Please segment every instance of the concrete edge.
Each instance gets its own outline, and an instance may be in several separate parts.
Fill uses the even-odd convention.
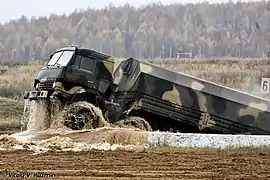
[[[157,146],[182,147],[203,147],[216,148],[239,147],[245,147],[250,146],[255,147],[262,146],[266,146],[270,145],[270,136],[262,135],[230,135],[208,134],[192,134],[190,133],[186,134],[180,133],[158,132],[149,132],[148,135],[148,142],[150,147]]]

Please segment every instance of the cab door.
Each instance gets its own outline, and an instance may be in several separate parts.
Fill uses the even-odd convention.
[[[79,81],[86,85],[86,83],[89,88],[95,88],[96,77],[95,75],[96,67],[96,63],[97,63],[95,59],[85,56],[81,56],[79,67],[80,74],[79,79]]]
[[[91,58],[84,55],[77,54],[75,57],[75,59],[72,63],[71,61],[70,67],[68,71],[69,80],[75,83],[75,84],[84,85],[85,85],[90,88],[95,88],[95,86],[94,84],[96,80],[95,72],[96,68],[96,60]]]

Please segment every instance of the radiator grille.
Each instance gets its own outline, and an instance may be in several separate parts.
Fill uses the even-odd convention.
[[[40,82],[39,87],[39,89],[44,90],[51,90],[53,87],[53,81],[47,81],[43,82]]]

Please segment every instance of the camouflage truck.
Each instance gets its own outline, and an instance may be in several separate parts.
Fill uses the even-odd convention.
[[[49,60],[38,74],[34,81],[34,90],[26,91],[23,98],[32,101],[41,101],[45,106],[46,116],[48,117],[48,121],[59,111],[66,107],[69,109],[69,115],[65,120],[65,125],[73,129],[82,129],[88,120],[84,118],[89,118],[89,110],[92,114],[95,113],[92,106],[86,107],[85,101],[86,102],[105,111],[105,99],[109,97],[109,88],[112,82],[112,76],[114,65],[114,60],[111,56],[88,49],[78,48],[74,46],[69,46],[57,50],[51,55]]]
[[[74,47],[67,47],[57,51],[50,59],[48,63],[42,70],[37,77],[34,84],[35,90],[26,92],[25,99],[43,99],[49,103],[56,104],[68,105],[67,114],[73,114],[66,117],[65,125],[73,129],[83,129],[88,122],[92,123],[92,129],[99,126],[90,118],[95,116],[88,116],[94,112],[86,108],[79,102],[86,102],[100,108],[105,118],[109,123],[119,125],[129,125],[149,131],[153,130],[196,133],[217,133],[236,134],[240,133],[259,134],[270,134],[270,126],[269,101],[254,95],[248,94],[198,78],[186,74],[174,72],[134,58],[129,58],[121,62],[114,72],[114,58],[110,56],[96,51]]]

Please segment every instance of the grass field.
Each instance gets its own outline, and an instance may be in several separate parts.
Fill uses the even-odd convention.
[[[270,70],[270,60],[261,59],[237,60],[223,59],[221,60],[194,60],[190,61],[186,60],[155,60],[148,60],[152,63],[157,65],[177,72],[181,72],[201,78],[223,85],[240,90],[247,92],[254,93],[258,92],[260,88],[260,83],[261,77],[270,77],[269,68]],[[25,90],[33,89],[33,81],[35,77],[45,62],[39,61],[32,61],[19,64],[8,64],[9,68],[5,73],[1,74],[0,79],[0,96],[6,97],[22,101],[22,97]]]
[[[19,102],[13,99],[8,98],[0,97],[0,132],[3,133],[7,133],[15,131],[18,131],[20,128],[20,120],[22,116],[23,110],[23,104],[20,100]]]
[[[0,96],[5,97],[11,98],[16,100],[23,101],[23,94],[25,90],[28,90],[33,88],[33,84],[34,80],[35,77],[42,67],[44,63],[45,62],[38,61],[34,62],[26,62],[21,64],[17,64],[13,63],[14,64],[8,64],[9,68],[5,73],[1,74],[0,79]]]

